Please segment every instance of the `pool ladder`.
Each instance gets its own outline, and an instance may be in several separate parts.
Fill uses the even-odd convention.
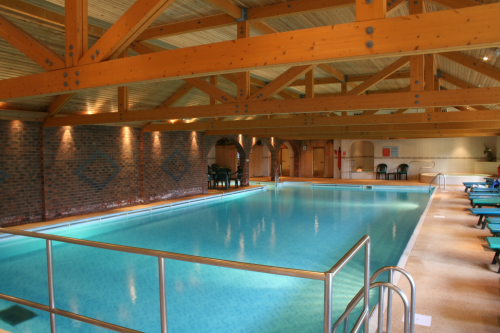
[[[429,194],[431,191],[431,187],[434,180],[438,177],[439,177],[439,189],[441,189],[441,177],[439,176],[443,176],[444,178],[444,189],[446,189],[446,175],[442,173],[438,173],[432,180],[429,185]]]
[[[387,289],[387,320],[386,333],[391,333],[392,306],[392,293],[396,292],[402,300],[404,305],[404,333],[414,333],[415,319],[415,304],[416,290],[414,281],[410,274],[401,268],[394,266],[387,266],[380,269],[375,272],[370,279],[370,289],[379,288],[378,317],[378,333],[383,333],[384,317],[384,304],[385,292]],[[336,333],[340,325],[344,322],[344,328],[343,333],[347,333],[349,324],[349,316],[366,293],[363,287],[360,290],[347,306],[345,311],[333,326],[332,333]],[[410,303],[402,290],[393,284],[395,272],[399,272],[408,279],[411,287],[411,298]],[[388,282],[374,282],[380,275],[388,270],[389,273]],[[350,333],[358,332],[363,322],[359,320],[363,317],[360,316]]]

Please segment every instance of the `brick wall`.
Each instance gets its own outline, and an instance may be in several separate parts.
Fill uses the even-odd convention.
[[[59,128],[45,128],[43,134],[44,156],[45,200],[45,216],[46,220],[113,209],[141,203],[140,158],[140,130],[126,127],[83,126],[72,127],[67,126]]]
[[[0,225],[5,226],[21,224],[41,221],[43,209],[42,194],[42,172],[40,148],[41,144],[40,138],[41,132],[41,124],[34,122],[10,121],[0,120]]]
[[[144,199],[146,203],[193,195],[202,194],[204,181],[203,177],[206,166],[202,162],[204,158],[203,151],[203,133],[197,132],[147,132],[143,134],[144,192]]]

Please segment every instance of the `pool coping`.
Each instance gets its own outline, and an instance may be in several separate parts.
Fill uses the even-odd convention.
[[[105,220],[125,216],[161,210],[182,208],[187,206],[196,205],[223,199],[226,197],[231,197],[237,195],[249,194],[251,192],[262,191],[266,191],[268,190],[267,186],[264,185],[260,186],[256,186],[251,188],[234,191],[205,195],[201,197],[188,197],[183,200],[173,201],[165,203],[156,203],[145,208],[129,209],[138,206],[124,207],[128,209],[113,213],[100,212],[104,215],[82,218],[69,221],[63,221],[57,222],[57,220],[48,221],[46,225],[30,228],[23,228],[22,230],[34,232],[40,232],[58,228],[65,226],[71,226]],[[11,239],[21,236],[0,233],[0,241]],[[25,224],[24,226],[29,226],[29,224]],[[5,229],[13,228],[11,226]]]
[[[432,203],[437,192],[437,188],[433,187],[434,189],[424,210],[403,252],[396,266],[404,269],[409,258],[412,250],[415,244],[419,234],[427,216],[428,211],[431,207]],[[376,306],[375,306],[370,314],[370,328],[369,332],[373,333],[377,332],[378,326],[378,316],[379,306],[378,301]],[[397,286],[402,275],[401,273],[395,271],[393,278],[393,285]],[[385,300],[384,307],[384,314],[387,309],[387,303]],[[405,295],[408,297],[408,301],[411,302],[411,295]]]

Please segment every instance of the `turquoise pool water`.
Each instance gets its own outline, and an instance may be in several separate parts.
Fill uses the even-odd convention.
[[[372,273],[380,267],[397,264],[430,197],[428,192],[404,189],[382,191],[309,187],[265,191],[181,209],[168,210],[49,230],[45,232],[63,236],[238,261],[318,271],[327,271],[366,233],[372,237]],[[168,323],[169,332],[323,332],[323,282],[215,267],[198,264],[166,260]],[[145,332],[159,332],[160,325],[157,259],[141,256],[54,242],[54,270],[56,307]],[[45,241],[22,238],[0,241],[0,292],[48,305]],[[364,254],[360,253],[334,278],[334,320],[338,318],[354,295],[362,287]],[[49,332],[49,316],[42,311],[31,309],[37,316],[14,327],[0,320],[0,328],[12,332]],[[106,330],[57,316],[58,332],[106,332]],[[0,311],[13,304],[0,299]]]

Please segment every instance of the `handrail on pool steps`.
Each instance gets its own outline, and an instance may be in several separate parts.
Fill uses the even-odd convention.
[[[324,281],[324,333],[332,333],[333,279],[361,249],[365,247],[364,284],[364,288],[360,291],[363,295],[364,303],[362,315],[358,319],[359,328],[364,323],[364,332],[369,333],[369,291],[371,287],[370,278],[370,237],[365,235],[329,270],[325,272],[320,272],[231,261],[142,248],[112,244],[28,231],[0,228],[0,233],[36,238],[46,240],[47,269],[49,296],[49,306],[0,293],[0,298],[12,302],[39,309],[50,313],[51,333],[56,333],[56,314],[65,317],[108,329],[116,332],[135,333],[141,332],[59,309],[55,307],[53,271],[52,241],[67,243],[90,247],[149,256],[158,258],[160,301],[161,333],[167,333],[167,311],[165,267],[164,259],[169,259],[229,268],[279,275]],[[384,287],[394,288],[384,283]]]

